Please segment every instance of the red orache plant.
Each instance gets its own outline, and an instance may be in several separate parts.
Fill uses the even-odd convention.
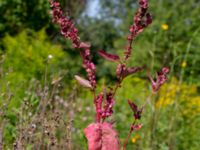
[[[138,34],[142,32],[152,22],[152,18],[148,10],[148,0],[139,0],[139,7],[133,20],[133,24],[131,25],[129,30],[130,32],[127,38],[128,41],[124,51],[124,55],[122,58],[117,55],[108,53],[103,50],[99,50],[98,54],[107,60],[118,63],[116,70],[116,74],[117,80],[113,88],[103,89],[100,93],[96,94],[96,69],[95,64],[91,61],[90,49],[91,45],[82,41],[78,35],[78,30],[74,26],[72,22],[69,17],[65,16],[61,8],[60,3],[56,1],[50,0],[50,4],[52,9],[53,22],[59,25],[61,30],[61,34],[72,42],[72,46],[78,51],[83,59],[83,67],[86,71],[89,79],[85,79],[77,75],[75,77],[78,82],[83,86],[90,89],[93,94],[94,105],[96,109],[96,117],[95,122],[91,124],[83,130],[88,140],[88,150],[120,150],[120,145],[117,133],[113,128],[111,123],[105,122],[106,118],[110,117],[113,113],[113,106],[115,102],[115,95],[123,80],[125,78],[129,75],[142,71],[145,67],[127,67],[127,62],[130,57],[132,53],[132,47],[134,40]],[[131,134],[134,130],[138,130],[143,126],[137,123],[141,116],[145,106],[144,104],[140,109],[139,107],[128,99],[128,103],[133,111],[133,123],[131,124],[129,134],[122,147],[125,149]],[[169,73],[169,68],[165,67],[158,73],[155,80],[149,75],[150,80],[152,85],[152,91],[157,92],[167,79],[166,75]]]

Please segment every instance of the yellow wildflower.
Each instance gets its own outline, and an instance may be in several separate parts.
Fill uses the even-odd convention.
[[[134,136],[131,140],[131,141],[133,144],[137,142],[136,141],[139,139],[139,135]]]
[[[166,24],[162,24],[161,26],[163,30],[168,30],[169,28],[170,27]]]
[[[175,103],[178,103],[182,109],[183,110],[182,113],[185,117],[192,117],[196,115],[199,115],[200,111],[200,96],[198,93],[198,89],[197,85],[193,84],[194,85],[189,85],[185,83],[183,83],[179,84],[179,82],[176,78],[172,78],[171,82],[167,84],[163,85],[159,93],[159,97],[157,101],[156,102],[155,107],[159,109],[160,108],[169,106]]]
[[[187,62],[185,61],[183,61],[181,65],[182,68],[185,68],[187,66]]]

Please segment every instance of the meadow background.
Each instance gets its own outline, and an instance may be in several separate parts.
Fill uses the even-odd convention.
[[[48,0],[0,0],[0,115],[0,149],[19,149],[58,149],[87,150],[87,142],[82,130],[94,120],[94,110],[92,96],[88,91],[79,86],[74,79],[74,74],[86,75],[81,66],[82,62],[77,51],[71,48],[71,44],[60,35],[59,28],[51,22],[50,9]],[[127,149],[144,150],[200,150],[200,25],[200,0],[149,0],[150,10],[153,16],[153,23],[141,34],[137,38],[134,44],[133,56],[129,62],[130,66],[145,65],[148,71],[153,73],[163,66],[170,67],[169,81],[163,86],[159,92],[148,104],[143,114],[141,121],[143,128],[132,135],[128,145]],[[97,66],[98,84],[111,84],[115,79],[115,64],[105,61],[97,55],[96,51],[101,49],[122,55],[129,27],[132,22],[133,15],[137,8],[136,0],[60,0],[65,11],[74,21],[82,39],[92,43],[93,60]],[[125,139],[129,131],[129,127],[132,121],[132,113],[126,100],[130,99],[141,106],[149,95],[151,89],[145,72],[128,77],[124,82],[116,97],[115,113],[110,120],[115,122],[114,126],[119,133],[121,142]]]

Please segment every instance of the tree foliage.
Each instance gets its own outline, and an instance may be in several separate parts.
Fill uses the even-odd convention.
[[[2,14],[0,17],[0,37],[4,36],[6,34],[4,33],[14,34],[18,33],[24,29],[25,28],[27,28],[32,29],[37,31],[45,27],[51,26],[50,25],[49,4],[48,0],[31,0],[33,1],[27,0],[0,0],[0,13]],[[70,14],[73,14],[73,17],[77,16],[81,15],[80,14],[84,9],[86,5],[86,0],[62,0],[64,6],[66,11],[70,12]]]

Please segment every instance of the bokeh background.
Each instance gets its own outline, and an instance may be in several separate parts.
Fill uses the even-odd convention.
[[[92,96],[89,92],[78,85],[74,79],[74,75],[78,74],[87,76],[81,66],[82,62],[78,52],[71,48],[71,43],[62,37],[59,32],[59,28],[51,22],[50,8],[47,0],[0,0],[0,115],[0,147],[6,149],[64,149],[83,150],[87,149],[87,142],[82,130],[94,120],[94,110]],[[153,18],[153,23],[141,34],[135,39],[133,55],[129,62],[130,66],[144,66],[153,74],[163,66],[170,67],[169,81],[162,87],[158,94],[151,99],[144,112],[141,121],[143,128],[133,133],[126,149],[147,150],[200,150],[200,144],[200,0],[149,0],[149,8]],[[97,67],[97,74],[100,91],[103,84],[110,85],[115,81],[115,72],[116,64],[104,60],[97,55],[96,51],[102,49],[112,53],[122,54],[126,43],[126,39],[134,14],[138,7],[137,0],[60,0],[66,15],[70,15],[79,31],[81,38],[85,41],[91,42],[93,59]],[[140,106],[145,102],[151,91],[150,84],[146,78],[147,71],[128,77],[124,82],[116,97],[115,114],[109,120],[115,122],[114,126],[119,133],[120,139],[122,143],[128,134],[132,119],[132,113],[127,103],[127,99],[131,99]]]

